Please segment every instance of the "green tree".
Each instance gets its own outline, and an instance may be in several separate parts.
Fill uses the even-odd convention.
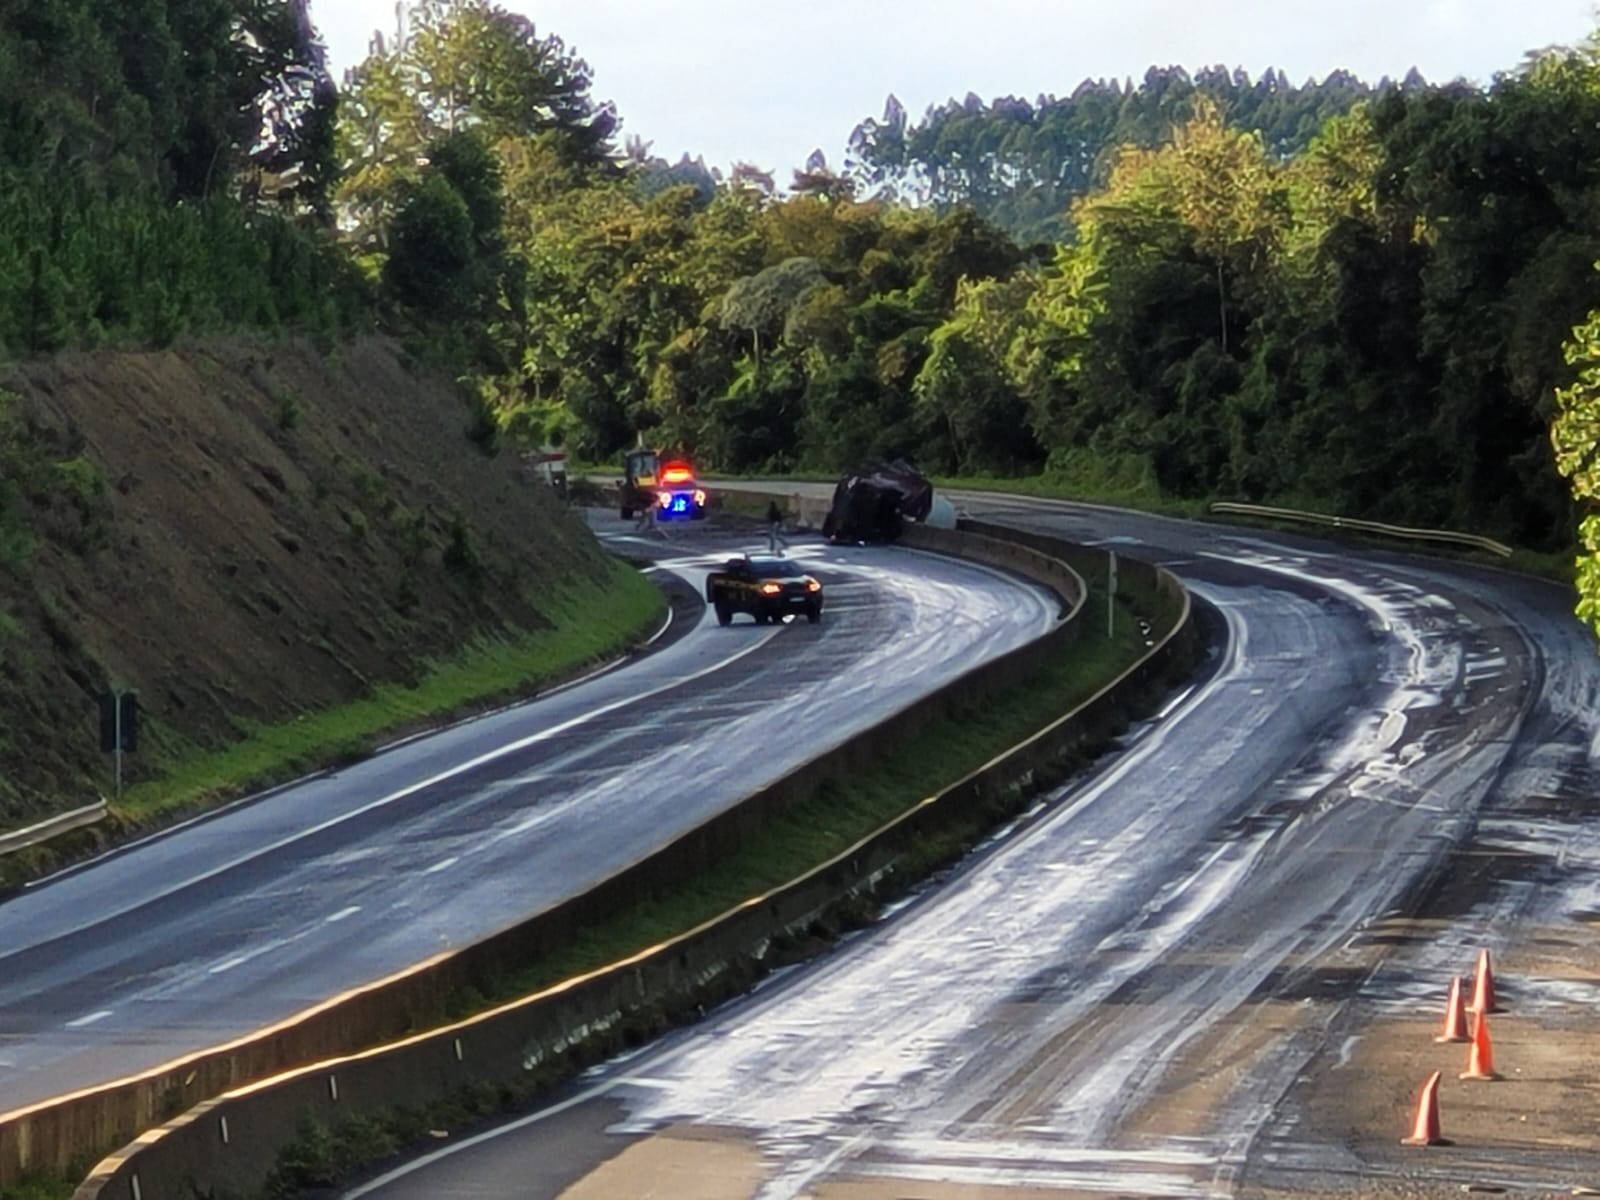
[[[441,172],[429,172],[406,185],[392,229],[391,248],[384,271],[384,282],[404,303],[425,314],[442,318],[476,306],[472,302],[471,270],[476,260],[475,232],[471,212],[464,197]]]
[[[1557,469],[1567,478],[1582,514],[1578,529],[1580,553],[1574,565],[1578,594],[1577,615],[1600,633],[1600,424],[1600,310],[1574,329],[1564,347],[1564,358],[1578,373],[1571,385],[1556,391],[1556,414],[1550,430]]]
[[[958,473],[1015,473],[1040,465],[1043,454],[1029,427],[1027,405],[1007,371],[1006,361],[1033,281],[1023,278],[1009,284],[989,280],[962,285],[954,315],[933,333],[927,358],[914,383],[920,418],[931,435],[928,442],[939,449],[940,466]],[[924,461],[931,459],[925,448]]]
[[[520,192],[526,175],[548,175],[543,163],[560,172],[615,172],[613,138],[618,124],[612,106],[591,99],[591,69],[555,36],[540,36],[531,22],[485,0],[418,0],[407,10],[406,33],[391,46],[380,38],[368,58],[353,71],[345,89],[338,144],[344,180],[338,202],[368,249],[382,252],[385,226],[405,186],[426,159],[428,147],[461,132],[474,131],[499,155],[508,193]]]
[[[825,276],[820,265],[814,259],[796,256],[735,282],[723,297],[719,308],[719,319],[724,327],[743,331],[750,336],[753,357],[758,367],[761,359],[763,333],[772,339],[780,334],[791,313],[807,292],[825,282]]]

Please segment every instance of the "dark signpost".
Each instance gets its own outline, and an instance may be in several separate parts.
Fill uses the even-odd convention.
[[[130,691],[107,691],[99,696],[100,742],[102,751],[115,751],[116,775],[116,799],[120,801],[122,789],[122,756],[124,751],[132,752],[137,749],[139,715],[137,693]]]

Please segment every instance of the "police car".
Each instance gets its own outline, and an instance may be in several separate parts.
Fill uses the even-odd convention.
[[[788,614],[804,615],[813,625],[821,620],[824,596],[822,584],[793,560],[777,555],[747,555],[728,560],[721,569],[708,575],[705,590],[706,601],[713,609],[720,625],[729,625],[735,613],[749,613],[758,624],[781,622]]]

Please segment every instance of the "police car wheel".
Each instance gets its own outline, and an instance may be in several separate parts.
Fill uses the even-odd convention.
[[[719,625],[724,626],[728,626],[731,622],[733,614],[726,604],[718,602],[714,606],[715,614]]]

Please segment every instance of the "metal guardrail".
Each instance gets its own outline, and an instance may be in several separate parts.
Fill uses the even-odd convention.
[[[1466,546],[1487,551],[1502,557],[1510,557],[1513,553],[1512,548],[1494,540],[1476,535],[1452,531],[1420,529],[1290,509],[1231,502],[1215,502],[1209,507],[1212,513],[1266,517],[1277,520],[1294,521],[1373,533],[1410,540],[1429,541]]]
[[[38,844],[63,833],[98,822],[108,814],[107,802],[102,800],[97,803],[79,808],[25,828],[0,835],[0,855],[10,853]]]
[[[568,943],[578,931],[629,905],[668,877],[690,877],[743,839],[747,830],[788,808],[826,779],[849,775],[887,740],[901,742],[957,696],[967,701],[1032,672],[1044,640],[1071,641],[1079,627],[1069,618],[1081,608],[1087,587],[1071,566],[1024,546],[997,546],[991,537],[918,527],[917,542],[964,543],[971,555],[1030,575],[1030,567],[1046,576],[1038,580],[1061,594],[1068,614],[1042,637],[981,664],[879,724],[826,751],[584,893],[479,941],[441,954],[413,969],[303,1011],[268,1029],[164,1063],[139,1074],[7,1113],[0,1094],[0,1184],[13,1182],[28,1170],[70,1171],[74,1162],[162,1124],[174,1103],[194,1105],[295,1068],[293,1064],[324,1062],[402,1037],[437,996],[492,975],[504,976],[507,960],[527,961]],[[251,1161],[238,1155],[268,1128],[252,1121],[250,1137],[236,1111],[231,1152],[209,1143],[201,1159],[208,1173],[231,1171]],[[121,1169],[145,1171],[143,1195],[165,1197],[188,1192],[178,1186],[152,1186],[151,1143],[133,1142]],[[126,1200],[130,1191],[90,1180],[77,1196]],[[521,1078],[524,1035],[499,1057]],[[341,1067],[345,1112],[360,1093],[354,1079]],[[626,970],[595,987],[636,987]],[[392,1108],[400,1094],[392,1084],[378,1090],[384,1104]],[[566,1022],[564,1002],[551,1002],[560,1021]],[[228,1184],[229,1194],[249,1190]],[[584,1024],[585,1016],[563,1028]]]
[[[821,866],[726,911],[695,929],[613,964],[470,1018],[359,1049],[329,1045],[297,1059],[310,1064],[252,1076],[244,1065],[229,1068],[199,1102],[165,1123],[156,1111],[174,1087],[182,1094],[208,1067],[190,1059],[151,1072],[149,1094],[140,1105],[111,1104],[99,1115],[89,1109],[57,1122],[73,1102],[99,1103],[87,1092],[8,1115],[19,1124],[39,1119],[41,1128],[11,1129],[13,1157],[26,1145],[34,1165],[49,1165],[48,1146],[64,1140],[76,1151],[92,1150],[108,1129],[125,1138],[132,1123],[147,1132],[103,1160],[75,1192],[73,1200],[109,1200],[205,1191],[253,1191],[276,1156],[308,1118],[330,1123],[405,1106],[420,1107],[459,1087],[516,1083],[536,1063],[586,1038],[601,1039],[650,995],[669,998],[684,1013],[705,994],[717,999],[716,980],[741,977],[736,960],[764,962],[775,931],[808,930],[842,896],[872,892],[903,854],[905,840],[924,830],[937,829],[1033,773],[1046,750],[1078,745],[1078,727],[1114,710],[1120,696],[1169,657],[1190,627],[1190,602],[1175,578],[1161,568],[1135,562],[1129,564],[1183,595],[1182,613],[1140,661],[1069,714],[964,778],[918,803]],[[912,705],[934,707],[972,688],[972,675],[1038,659],[1040,639],[970,671]],[[912,714],[905,712],[802,765],[799,774],[832,757],[841,765],[881,743],[885,726]],[[349,1016],[329,1027],[345,1042],[361,1019]],[[1043,638],[1067,641],[1077,632],[1067,619]],[[397,999],[382,1000],[380,984],[368,993],[395,1010],[407,1007]],[[264,1035],[266,1042],[297,1034],[286,1025]],[[1063,558],[1058,575],[1083,582]],[[641,888],[630,881],[619,893],[634,898]],[[651,855],[668,860],[678,842]],[[956,537],[944,531],[927,531],[934,541]],[[1052,557],[1028,547],[1028,558]],[[994,539],[973,533],[973,544]]]

